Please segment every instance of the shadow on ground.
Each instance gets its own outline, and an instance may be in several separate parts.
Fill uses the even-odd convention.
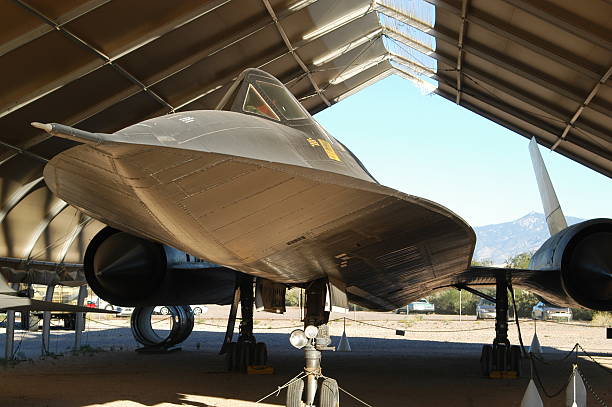
[[[80,407],[105,404],[123,406],[130,402],[146,406],[169,405],[202,407],[211,405],[220,406],[246,405],[273,391],[301,371],[303,360],[302,352],[289,346],[287,333],[257,333],[258,340],[268,343],[271,365],[277,370],[273,376],[253,376],[225,372],[223,357],[217,354],[223,338],[223,333],[197,331],[184,343],[182,352],[159,355],[141,355],[133,351],[135,342],[120,351],[104,351],[25,362],[0,369],[1,394],[0,405],[20,406]],[[529,368],[527,361],[522,364],[527,377],[514,380],[493,380],[482,378],[479,371],[480,344],[409,340],[405,338],[391,339],[352,337],[350,343],[353,351],[349,353],[325,352],[323,359],[324,374],[336,378],[341,386],[373,406],[444,405],[462,406],[519,405],[528,382]],[[612,375],[591,362],[580,360],[580,366],[593,387],[606,402],[612,403],[610,384]],[[572,357],[563,362],[537,366],[544,383],[550,392],[555,391],[566,382],[571,370]],[[98,331],[95,336],[109,343],[109,338],[132,337],[128,327]],[[26,351],[40,347],[39,341],[35,338],[22,341],[21,347]],[[561,405],[566,395],[562,394],[553,400],[544,399],[546,406]],[[342,395],[342,407],[359,406],[358,402]],[[279,397],[273,397],[265,402],[284,406],[284,391]],[[564,356],[562,351],[549,351],[545,356],[551,360]],[[100,346],[91,335],[87,344],[93,348]]]

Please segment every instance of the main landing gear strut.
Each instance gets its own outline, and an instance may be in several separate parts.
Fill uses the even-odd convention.
[[[238,274],[236,287],[230,313],[225,339],[220,354],[225,354],[226,365],[227,371],[233,371],[246,372],[248,367],[252,365],[265,365],[267,362],[267,348],[265,343],[256,341],[253,331],[254,283],[254,278],[250,276],[242,274]],[[232,342],[233,333],[235,325],[238,306],[239,302],[241,307],[241,319],[239,329],[239,335],[236,342]]]
[[[510,344],[508,337],[508,318],[509,314],[508,299],[508,289],[511,288],[510,283],[511,275],[507,272],[501,270],[496,272],[496,294],[495,298],[496,314],[495,330],[496,334],[492,345],[483,345],[480,361],[482,374],[485,376],[493,378],[516,378],[520,376],[521,358],[521,350],[520,346]]]
[[[314,407],[317,400],[317,407],[337,407],[339,403],[339,389],[336,380],[323,376],[321,366],[322,350],[336,350],[328,345],[332,344],[327,325],[329,318],[329,312],[325,310],[327,284],[326,280],[318,280],[311,283],[306,289],[306,301],[304,322],[305,326],[304,330],[298,329],[291,333],[290,341],[293,346],[304,350],[305,364],[303,378],[291,382],[287,389],[286,407]]]

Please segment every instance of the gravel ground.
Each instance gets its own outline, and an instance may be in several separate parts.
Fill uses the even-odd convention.
[[[268,376],[248,376],[224,371],[223,358],[217,355],[224,333],[228,308],[212,306],[205,316],[198,319],[194,332],[181,346],[183,351],[162,355],[140,355],[132,351],[138,346],[132,337],[127,318],[99,317],[89,320],[82,340],[87,349],[74,355],[71,351],[75,334],[54,329],[51,340],[51,356],[40,358],[40,333],[16,333],[16,344],[20,358],[29,360],[0,368],[0,406],[190,406],[252,406],[254,401],[277,388],[301,370],[303,353],[290,347],[287,334],[299,324],[299,310],[291,309],[284,315],[257,313],[256,334],[259,340],[267,343],[275,374]],[[518,406],[528,382],[529,370],[528,362],[524,361],[525,378],[514,380],[491,380],[480,377],[478,361],[482,344],[491,342],[494,335],[494,320],[476,321],[473,316],[465,316],[461,322],[456,316],[424,316],[358,312],[333,315],[330,330],[336,345],[342,332],[346,316],[346,331],[352,349],[351,353],[325,352],[323,358],[324,374],[338,379],[341,386],[374,406],[427,405],[480,406],[499,405]],[[565,323],[537,322],[537,332],[547,360],[557,359],[579,342],[598,362],[612,369],[612,340],[605,339],[605,329],[583,323]],[[612,405],[612,374],[585,357],[580,357],[578,363],[595,391],[608,405]],[[562,386],[571,373],[571,357],[569,361],[537,366],[545,386],[550,393]],[[522,337],[528,347],[536,327],[532,321],[521,321]],[[564,394],[552,399],[544,398],[545,406],[564,406]],[[277,398],[273,397],[261,405],[284,405],[284,394]],[[344,395],[341,399],[343,407],[361,405]],[[511,343],[518,343],[517,327],[510,325]],[[4,329],[0,329],[0,350],[4,348]],[[166,322],[158,316],[156,326],[162,327]],[[396,335],[395,329],[405,330],[405,336]],[[592,395],[588,405],[598,405]]]

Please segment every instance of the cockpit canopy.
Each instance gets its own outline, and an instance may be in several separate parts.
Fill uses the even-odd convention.
[[[243,71],[218,105],[216,110],[228,110],[261,116],[271,120],[283,122],[310,119],[310,115],[288,89],[279,81],[271,75],[258,69],[248,69]]]

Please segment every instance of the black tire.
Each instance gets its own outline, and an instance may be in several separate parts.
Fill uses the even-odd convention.
[[[323,381],[320,388],[319,407],[339,407],[339,390],[338,385],[336,380],[328,378]]]
[[[492,369],[493,355],[493,349],[491,345],[483,345],[480,361],[482,375],[488,378]]]
[[[160,308],[160,311],[159,311],[161,315],[169,315],[170,313],[170,312],[169,308],[164,306],[165,307]]]
[[[195,315],[199,315],[202,314],[202,311],[201,307],[195,307],[194,309],[193,307],[193,312]]]
[[[291,383],[287,388],[286,407],[303,407],[302,397],[304,386],[304,382],[301,378]]]
[[[110,305],[106,305],[104,309],[106,310],[113,311],[114,311],[114,307],[113,306],[109,304]]]
[[[511,370],[516,371],[518,376],[522,375],[521,374],[521,363],[522,355],[520,346],[516,345],[512,345],[510,349],[510,364]]]
[[[267,348],[266,344],[262,342],[258,342],[255,346],[254,352],[254,356],[253,360],[255,365],[266,365],[268,359]]]
[[[238,370],[242,372],[247,372],[247,367],[253,364],[254,350],[254,344],[246,342],[241,344],[240,343],[239,359],[239,363]]]
[[[226,369],[228,372],[234,370],[234,366],[236,353],[236,343],[231,343],[227,344],[225,354],[225,363]]]

